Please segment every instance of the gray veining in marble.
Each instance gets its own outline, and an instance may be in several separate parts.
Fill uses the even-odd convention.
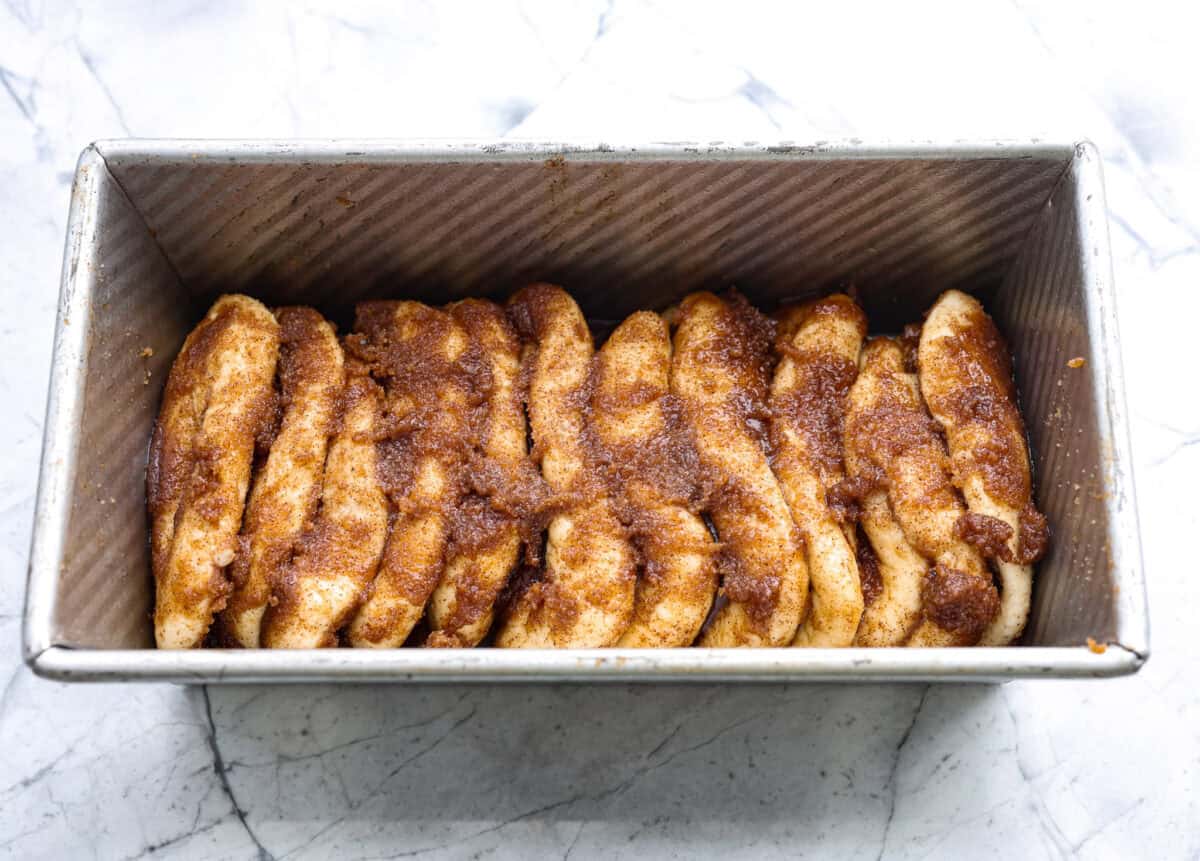
[[[652,2],[435,4],[105,3],[6,0],[0,7],[0,345],[0,571],[0,855],[16,858],[636,857],[854,857],[1196,858],[1200,852],[1200,583],[1188,548],[1199,525],[1193,490],[1200,476],[1200,407],[1191,362],[1200,297],[1200,120],[1194,96],[1196,13],[1182,3],[1023,2],[779,5],[745,2],[711,9],[679,0]],[[997,137],[1092,138],[1104,152],[1153,626],[1154,657],[1137,677],[1103,682],[1014,683],[1000,687],[903,686],[187,689],[164,686],[65,686],[35,679],[19,663],[19,622],[59,267],[73,160],[90,139],[123,136],[376,136],[770,140]]]

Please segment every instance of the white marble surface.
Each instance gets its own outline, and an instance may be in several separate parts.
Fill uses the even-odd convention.
[[[1200,127],[1194,89],[1196,24],[1182,4],[1077,2],[1042,6],[1024,2],[840,4],[789,10],[745,1],[711,10],[678,0],[581,4],[505,2],[471,4],[77,3],[6,0],[0,8],[0,396],[7,415],[0,433],[0,854],[16,858],[220,857],[224,858],[633,856],[848,857],[1196,858],[1200,852],[1200,583],[1190,545],[1199,525],[1192,490],[1200,476],[1200,408],[1194,379],[1192,315],[1200,311]],[[623,140],[1004,137],[1093,138],[1105,157],[1153,625],[1153,658],[1139,676],[1108,682],[1015,683],[1000,687],[357,688],[189,689],[165,686],[66,686],[38,680],[19,664],[19,619],[69,182],[76,154],[92,138],[120,136],[499,136]]]

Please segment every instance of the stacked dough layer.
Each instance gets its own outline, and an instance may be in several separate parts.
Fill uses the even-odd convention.
[[[867,338],[867,318],[851,298],[839,294],[781,309],[769,319],[736,294],[694,293],[664,314],[635,312],[596,350],[585,318],[568,292],[534,283],[501,305],[473,298],[440,309],[411,301],[364,302],[345,337],[310,307],[267,308],[247,296],[223,296],[188,337],[171,370],[151,445],[147,482],[156,601],[155,630],[159,647],[470,647],[485,643],[512,648],[1005,645],[1020,637],[1028,614],[1033,563],[1046,548],[1046,522],[1033,506],[1029,459],[1006,346],[980,304],[950,290],[902,338]]]

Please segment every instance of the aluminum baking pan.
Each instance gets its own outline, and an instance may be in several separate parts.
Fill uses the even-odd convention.
[[[23,631],[26,660],[38,674],[72,680],[272,681],[531,680],[959,680],[1120,675],[1136,671],[1148,655],[1148,627],[1099,154],[1088,144],[660,144],[632,147],[462,142],[120,141],[97,142],[82,153],[72,193]],[[154,651],[143,482],[147,441],[171,358],[216,292],[244,291],[270,302],[307,302],[344,324],[362,297],[413,297],[439,303],[471,294],[501,296],[535,277],[568,285],[599,330],[635,308],[667,306],[689,290],[735,285],[764,306],[854,283],[876,329],[888,330],[917,317],[943,288],[956,287],[982,296],[1011,342],[1037,470],[1038,501],[1053,527],[1053,547],[1038,569],[1030,624],[1021,645],[1005,649],[508,651],[496,650]]]

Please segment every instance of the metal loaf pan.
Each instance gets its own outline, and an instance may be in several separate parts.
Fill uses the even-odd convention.
[[[580,147],[506,143],[121,141],[99,142],[83,151],[75,178],[63,272],[25,617],[25,658],[38,674],[70,680],[276,681],[509,680],[952,680],[1119,675],[1136,671],[1148,655],[1147,619],[1099,155],[1090,145],[673,145]],[[355,302],[365,297],[415,297],[438,304],[471,294],[501,297],[533,278],[557,281],[570,288],[599,330],[634,309],[664,307],[692,289],[737,286],[761,306],[854,284],[878,332],[917,318],[943,288],[960,287],[982,297],[1011,343],[1037,468],[1038,501],[1053,528],[1053,547],[1038,569],[1031,619],[1022,646],[1004,649],[903,650],[608,650],[541,652],[495,650],[157,651],[152,648],[151,603],[143,482],[147,442],[169,365],[185,335],[218,292],[243,291],[273,303],[312,303],[345,326]]]

